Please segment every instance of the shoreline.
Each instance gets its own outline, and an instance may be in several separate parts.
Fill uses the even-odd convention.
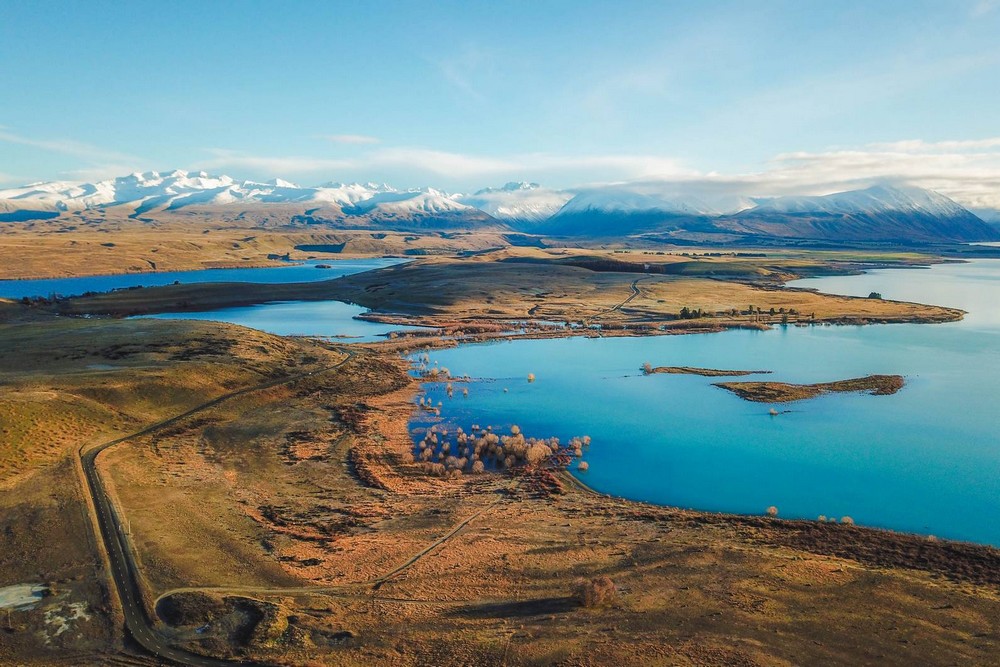
[[[798,531],[808,534],[817,532],[808,539],[831,541],[839,545],[817,553],[855,558],[848,554],[858,550],[866,554],[865,564],[890,564],[920,571],[938,572],[956,580],[995,585],[1000,591],[1000,545],[958,539],[942,538],[928,534],[896,530],[882,527],[823,521],[816,519],[771,517],[764,514],[747,514],[735,512],[715,511],[660,503],[608,493],[594,489],[567,467],[546,468],[573,491],[627,505],[636,509],[644,508],[673,515],[679,514],[702,522],[759,527],[763,525],[776,526],[791,532]],[[990,563],[995,563],[974,578],[959,574],[947,567],[952,558],[967,559],[977,563],[981,557]],[[421,413],[414,407],[406,417],[405,429],[396,428],[396,432],[405,434],[405,443],[399,446],[412,450],[411,428]],[[852,538],[830,538],[831,531],[852,531]],[[928,561],[925,549],[938,549],[942,552],[939,557]],[[419,377],[413,377],[417,387],[427,382],[440,382]],[[490,471],[489,475],[502,479],[508,477],[504,472]],[[901,549],[912,556],[901,556],[896,552]],[[887,548],[890,554],[881,554],[880,548]],[[866,540],[873,541],[864,549]],[[399,464],[407,467],[420,464]]]

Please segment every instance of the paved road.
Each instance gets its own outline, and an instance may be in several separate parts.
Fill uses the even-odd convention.
[[[624,300],[610,309],[613,311],[619,310],[640,295],[641,293],[637,285],[639,281],[646,279],[645,277],[633,280],[630,286],[631,294]]]
[[[243,395],[293,382],[308,376],[333,370],[345,364],[355,353],[348,351],[342,362],[314,371],[274,380],[227,394],[200,405],[181,414],[157,423],[131,434],[78,452],[95,510],[101,538],[107,551],[111,567],[111,577],[122,606],[127,631],[142,647],[157,657],[182,664],[209,667],[260,664],[251,662],[222,660],[200,656],[170,647],[153,629],[154,621],[148,616],[142,600],[138,571],[130,550],[120,519],[116,514],[96,467],[96,458],[103,450],[131,439],[149,434],[224,402]]]

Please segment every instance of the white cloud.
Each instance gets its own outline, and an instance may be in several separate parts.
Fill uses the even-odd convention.
[[[107,150],[91,144],[69,139],[35,139],[17,134],[0,125],[0,142],[16,144],[85,159],[94,163],[104,161],[135,164],[142,161],[138,157],[115,151]]]
[[[338,134],[334,135],[322,135],[322,138],[334,143],[343,144],[361,145],[370,144],[375,144],[379,143],[379,139],[372,136],[356,134]]]
[[[697,193],[707,198],[739,195],[756,196],[774,196],[792,194],[825,194],[864,187],[881,182],[905,183],[937,191],[969,207],[1000,209],[1000,138],[930,142],[916,140],[871,144],[865,146],[816,152],[794,152],[776,155],[761,171],[739,174],[702,174],[676,179],[650,179],[634,184],[645,191]]]
[[[958,140],[931,142],[920,140],[908,140],[886,143],[869,144],[869,148],[873,148],[902,152],[923,152],[975,150],[986,149],[1000,149],[1000,137],[993,137],[984,139],[972,140]]]
[[[313,176],[322,181],[333,177],[344,178],[343,172],[349,172],[348,178],[367,179],[376,171],[390,171],[409,174],[413,177],[443,179],[468,186],[480,186],[479,180],[559,179],[565,182],[593,181],[680,176],[695,173],[683,168],[677,160],[651,155],[589,155],[578,156],[538,153],[493,157],[413,147],[378,148],[352,158],[332,158],[297,156],[261,156],[228,149],[209,149],[212,156],[191,168],[214,170],[242,169],[256,172],[260,175],[290,177]]]
[[[1000,7],[1000,0],[980,0],[974,4],[971,11],[973,17],[978,18],[987,15]]]
[[[428,184],[440,187],[466,189],[513,180],[531,180],[562,187],[588,187],[611,184],[627,184],[638,191],[663,194],[690,194],[711,202],[731,199],[736,196],[775,196],[789,194],[827,194],[885,182],[905,183],[936,190],[973,209],[1000,209],[1000,137],[930,141],[916,139],[828,149],[782,153],[762,164],[760,169],[743,173],[702,172],[686,167],[681,161],[665,156],[638,154],[572,155],[547,153],[526,153],[497,156],[462,153],[418,147],[371,147],[349,157],[285,155],[271,156],[218,148],[208,150],[209,157],[190,167],[262,178],[281,177],[310,181],[386,178],[400,185]],[[0,128],[0,141],[25,145],[74,156],[102,158],[64,175],[75,180],[96,180],[132,172],[139,160],[75,141],[30,139]],[[0,181],[11,182],[13,176],[0,174]]]

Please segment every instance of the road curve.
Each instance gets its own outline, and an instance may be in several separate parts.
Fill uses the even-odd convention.
[[[630,294],[622,301],[607,309],[601,316],[609,314],[620,310],[627,305],[637,297],[641,295],[641,291],[638,287],[638,283],[649,278],[649,276],[643,276],[633,280],[630,285]]]
[[[201,656],[171,647],[153,630],[154,622],[148,615],[142,599],[138,570],[128,546],[126,536],[96,467],[96,458],[104,450],[131,439],[149,434],[234,398],[296,381],[309,376],[330,371],[342,366],[354,356],[354,352],[348,350],[344,359],[336,364],[316,370],[273,380],[223,395],[180,414],[133,433],[78,452],[95,512],[100,534],[110,561],[110,574],[122,608],[127,632],[140,645],[156,657],[185,665],[212,667],[262,664],[250,661],[231,661]]]

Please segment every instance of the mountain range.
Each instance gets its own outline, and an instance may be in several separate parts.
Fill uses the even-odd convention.
[[[19,222],[57,218],[85,211],[117,212],[138,220],[160,219],[180,212],[207,215],[265,209],[281,212],[289,224],[325,224],[344,227],[451,229],[490,227],[553,236],[588,237],[616,237],[640,234],[672,235],[709,234],[835,241],[880,241],[891,242],[982,241],[1000,238],[1000,230],[940,193],[909,186],[877,185],[864,189],[819,196],[792,196],[769,198],[738,196],[711,205],[692,196],[664,197],[637,192],[626,186],[562,190],[547,189],[535,183],[512,182],[498,188],[487,188],[466,194],[451,194],[431,188],[400,190],[386,184],[333,182],[307,187],[279,179],[257,182],[181,170],[170,172],[145,172],[93,183],[45,182],[0,191],[0,222]]]

